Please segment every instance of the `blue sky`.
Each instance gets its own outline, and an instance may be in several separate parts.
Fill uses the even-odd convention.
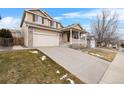
[[[86,30],[90,32],[90,23],[92,18],[96,16],[96,14],[100,12],[101,10],[102,9],[92,8],[42,8],[41,10],[48,12],[48,14],[56,20],[60,22],[65,26],[75,23],[80,23],[82,27],[86,29]],[[2,20],[0,22],[0,28],[18,28],[20,23],[21,18],[24,10],[24,8],[0,8],[0,15],[2,16]],[[119,25],[122,26],[124,25],[124,9],[111,9],[112,11],[116,11],[119,15]],[[123,33],[124,33],[123,29],[120,29],[120,32]]]
[[[78,17],[75,18],[76,13],[78,12],[87,13],[89,11],[95,10],[96,9],[84,8],[42,8],[41,10],[47,11],[49,15],[55,19],[55,20],[60,22],[65,26],[75,23],[80,23],[83,27],[83,25],[86,26],[89,24],[90,20],[86,18],[82,18]],[[18,27],[18,26],[20,23],[21,18],[24,10],[23,8],[1,8],[0,11],[0,15],[2,16],[3,20],[6,21],[10,20],[9,21],[8,24],[5,22],[4,22],[3,23],[3,24],[0,24],[0,28],[5,27],[9,28],[13,28]],[[74,17],[70,17],[70,15],[74,15]],[[67,15],[70,13],[75,13],[73,14]],[[6,24],[5,25],[7,25],[9,26],[5,26],[4,25],[4,23]],[[11,24],[9,24],[10,21]]]
[[[87,28],[88,31],[90,29],[86,26],[90,24],[90,19],[85,17],[81,17],[80,14],[80,13],[83,14],[84,12],[84,14],[89,12],[93,10],[97,10],[96,9],[86,8],[55,8],[53,9],[48,8],[44,9],[41,9],[48,12],[55,20],[60,22],[65,26],[76,23],[80,23],[84,28],[85,26],[85,30]]]

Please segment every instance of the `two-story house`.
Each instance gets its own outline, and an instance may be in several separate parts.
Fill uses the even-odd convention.
[[[64,44],[69,44],[78,43],[85,45],[83,46],[87,46],[87,39],[85,35],[86,31],[79,25],[81,24],[73,24],[66,27],[63,27],[61,23],[57,22],[45,12],[41,10],[37,9],[32,9],[30,10],[26,10],[24,11],[20,27],[22,28],[24,39],[24,45],[27,47],[32,47],[49,46],[58,46]]]

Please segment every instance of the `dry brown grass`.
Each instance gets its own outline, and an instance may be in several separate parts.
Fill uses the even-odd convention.
[[[38,54],[31,53],[28,51],[35,51],[33,50],[21,50],[19,51],[14,51],[4,52],[0,52],[0,83],[5,83],[3,84],[10,83],[14,84],[17,83],[21,84],[19,83],[38,84],[42,84],[40,83],[47,84],[65,84],[70,83],[67,79],[68,78],[72,79],[75,83],[83,83],[83,82],[70,73],[62,67],[56,63],[51,59],[48,57],[46,57],[46,60],[42,61],[41,58],[42,56],[46,56],[44,54],[39,51],[38,50]],[[69,75],[64,79],[62,80],[59,78],[66,74],[67,74]],[[57,74],[56,71],[59,70],[60,72],[60,74]]]
[[[110,62],[112,62],[116,55],[117,51],[113,50],[115,51],[110,50],[112,51],[105,49],[106,50],[102,49],[87,49],[82,51],[85,52],[89,54],[100,58],[106,60]]]

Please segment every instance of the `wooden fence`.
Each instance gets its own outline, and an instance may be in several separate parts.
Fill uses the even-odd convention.
[[[24,38],[22,37],[18,38],[13,38],[13,45],[24,45]]]
[[[0,36],[0,45],[3,46],[12,46],[13,44],[13,39],[11,38],[1,38]]]
[[[24,44],[24,40],[21,36],[21,38],[1,38],[0,36],[0,46],[6,46],[19,45],[23,45]]]

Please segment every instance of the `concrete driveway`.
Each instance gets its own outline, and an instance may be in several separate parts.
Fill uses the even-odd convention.
[[[109,84],[107,83],[112,84],[124,84],[124,49],[122,48],[121,47],[117,54],[115,59],[114,60],[108,68],[101,81],[100,82],[100,83],[104,83],[105,85],[105,83]]]
[[[105,72],[109,65],[109,62],[107,62],[103,60],[87,54],[85,54],[80,51],[68,48],[62,47],[43,47],[45,48],[41,47],[43,48],[38,48],[38,50],[39,50],[47,55],[56,62],[60,65],[64,67],[66,69],[71,73],[77,77],[81,80],[86,83],[99,83],[99,82],[103,76]]]

